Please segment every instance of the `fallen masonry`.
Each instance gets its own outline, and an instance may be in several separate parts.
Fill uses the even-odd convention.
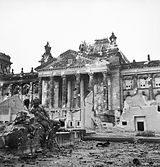
[[[0,149],[7,149],[17,154],[29,154],[33,155],[36,152],[41,151],[44,149],[51,149],[49,150],[56,149],[60,149],[61,146],[73,145],[75,141],[78,141],[82,139],[85,132],[84,130],[75,130],[71,131],[63,129],[60,128],[60,126],[59,121],[50,120],[52,127],[49,131],[45,129],[44,128],[39,122],[37,122],[33,114],[31,114],[26,111],[21,111],[19,112],[18,112],[16,117],[14,121],[1,125],[0,130]]]
[[[17,167],[21,166],[26,167],[30,166],[35,167],[39,166],[44,167],[48,166],[51,167],[55,167],[59,166],[64,167],[71,167],[69,166],[78,167],[82,167],[86,166],[93,167],[103,167],[107,166],[111,167],[120,166],[126,167],[137,166],[160,166],[160,148],[159,144],[149,143],[140,144],[140,143],[134,144],[136,143],[129,143],[125,142],[121,143],[116,142],[112,142],[107,146],[103,147],[102,145],[106,142],[88,141],[83,141],[79,142],[75,142],[73,146],[69,146],[61,147],[61,152],[57,151],[58,152],[52,151],[45,151],[40,154],[38,153],[34,154],[34,156],[13,156],[7,152],[5,153],[0,152],[0,166],[13,166]],[[100,147],[100,142],[102,144]]]
[[[0,147],[2,148],[6,148],[11,150],[15,150],[20,154],[33,153],[39,148],[42,146],[42,142],[46,141],[45,137],[48,137],[47,142],[45,143],[49,144],[50,140],[49,138],[49,134],[46,136],[44,127],[36,121],[35,120],[35,116],[34,118],[33,114],[30,114],[26,111],[21,111],[19,112],[18,112],[16,117],[15,120],[6,124],[1,127],[1,132],[0,137],[1,143]],[[49,132],[54,134],[55,132],[56,126],[57,126],[55,122],[53,122],[53,132]]]

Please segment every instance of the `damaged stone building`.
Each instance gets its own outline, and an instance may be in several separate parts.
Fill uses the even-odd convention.
[[[84,41],[79,47],[79,51],[68,50],[57,57],[53,57],[51,53],[51,47],[48,42],[45,47],[45,52],[42,56],[40,61],[40,66],[36,67],[35,69],[38,73],[32,72],[26,75],[30,77],[30,83],[32,80],[38,84],[36,93],[44,106],[49,111],[51,119],[60,119],[65,121],[65,128],[89,128],[93,129],[97,126],[105,127],[116,126],[129,130],[135,131],[140,130],[153,130],[160,131],[158,124],[160,121],[160,72],[160,60],[151,60],[149,54],[146,61],[138,62],[134,60],[131,63],[120,50],[116,42],[117,37],[113,34],[108,38],[99,39],[95,40],[94,44],[88,44]],[[31,93],[35,96],[35,92]]]
[[[32,68],[30,72],[26,73],[22,70],[24,69],[22,68],[20,73],[16,74],[14,74],[14,70],[12,69],[11,71],[11,66],[12,62],[9,60],[11,59],[10,56],[3,53],[0,53],[0,122],[8,122],[14,120],[18,111],[24,109],[23,104],[24,99],[28,98],[30,102],[38,93],[38,74]]]
[[[123,96],[124,103],[123,104],[123,112],[120,118],[120,121],[119,126],[124,128],[125,130],[134,131],[144,131],[148,130],[155,131],[160,131],[160,125],[159,127],[160,119],[160,60],[152,60],[150,59],[150,55],[148,55],[147,61],[137,62],[133,61],[132,63],[122,64],[121,79],[122,80]]]
[[[121,64],[127,63],[129,62],[118,48],[116,42],[116,37],[113,33],[110,38],[95,40],[95,43],[92,45],[88,45],[84,41],[79,47],[79,51],[68,50],[60,55],[56,58],[51,58],[50,53],[51,48],[48,43],[46,46],[46,54],[42,56],[41,62],[40,66],[35,69],[38,71],[39,83],[39,95],[42,101],[42,103],[50,112],[52,118],[58,118],[65,119],[65,126],[71,128],[71,127],[76,128],[94,128],[94,125],[103,123],[103,126],[107,126],[107,123],[114,123],[114,111],[116,110],[121,111],[123,107],[123,102],[121,82]]]

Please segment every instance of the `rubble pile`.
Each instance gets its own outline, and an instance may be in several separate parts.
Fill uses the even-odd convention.
[[[8,149],[11,151],[13,151],[19,154],[32,154],[34,153],[42,147],[50,147],[53,141],[53,138],[56,132],[59,128],[60,127],[58,123],[56,121],[50,120],[52,124],[52,129],[46,133],[46,129],[37,121],[36,120],[35,116],[24,110],[19,112],[18,112],[16,117],[15,120],[2,126],[1,125],[0,132],[0,146],[1,150],[3,148]]]

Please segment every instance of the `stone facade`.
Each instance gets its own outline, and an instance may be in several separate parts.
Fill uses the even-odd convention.
[[[41,64],[40,66],[36,68],[39,78],[41,78],[42,82],[39,86],[41,93],[39,92],[42,103],[50,113],[52,118],[58,118],[65,119],[65,127],[82,128],[93,128],[97,125],[100,126],[101,122],[107,122],[114,123],[114,110],[122,111],[123,104],[123,100],[121,84],[121,64],[125,64],[129,62],[127,59],[118,48],[116,42],[116,37],[113,32],[110,39],[107,38],[94,41],[96,42],[92,45],[87,45],[86,41],[79,46],[80,51],[69,50],[63,53],[59,56]]]
[[[120,118],[120,123],[116,126],[123,128],[128,131],[153,131],[160,132],[159,121],[160,123],[160,109],[158,103],[159,105],[159,99],[160,95],[157,95],[155,99],[156,100],[149,100],[148,96],[141,94],[137,94],[133,96],[127,96],[125,101],[124,103],[124,107],[123,112]]]
[[[28,98],[30,101],[31,102],[34,97],[37,96],[38,96],[38,73],[33,70],[33,67],[30,72],[27,73],[23,72],[23,68],[22,68],[20,73],[16,74],[15,75],[13,69],[11,72],[11,65],[10,56],[0,53],[0,122],[11,121],[15,118],[16,112],[18,112],[20,110],[24,109],[23,104],[24,99]]]
[[[100,127],[117,124],[117,120],[122,120],[123,116],[119,118],[122,113],[124,113],[124,107],[125,101],[128,96],[145,95],[147,99],[151,101],[156,99],[155,104],[155,109],[160,104],[159,100],[160,92],[160,60],[152,61],[148,55],[148,61],[138,62],[135,61],[129,62],[123,53],[119,49],[116,43],[116,37],[113,32],[110,38],[95,40],[94,45],[89,45],[84,41],[79,47],[79,51],[68,50],[56,58],[53,58],[48,61],[44,62],[38,67],[36,69],[41,80],[39,96],[42,100],[42,103],[50,113],[50,114],[53,119],[60,118],[65,120],[65,126],[71,128],[94,128],[95,125]],[[45,50],[52,50],[48,43],[48,49],[46,44]],[[46,54],[51,55],[50,52],[45,51],[43,58]]]
[[[116,124],[116,126],[120,120],[121,127],[125,128],[128,126],[122,125],[122,121],[130,118],[123,115],[126,111],[125,110],[126,99],[130,97],[141,96],[145,96],[147,100],[153,102],[155,115],[159,114],[160,107],[160,60],[151,60],[149,54],[146,61],[138,62],[134,60],[130,63],[128,60],[118,47],[116,43],[117,38],[113,32],[110,38],[99,39],[92,45],[87,44],[85,41],[79,46],[79,51],[68,50],[57,57],[53,57],[51,53],[51,48],[48,42],[45,46],[45,51],[40,61],[40,66],[35,68],[36,72],[31,71],[30,73],[24,73],[22,68],[21,73],[17,74],[10,72],[10,67],[11,63],[9,57],[7,57],[8,64],[5,66],[8,70],[6,74],[1,75],[1,101],[4,100],[4,95],[7,91],[12,95],[17,94],[22,95],[26,94],[25,91],[33,98],[38,95],[43,105],[49,111],[51,119],[61,119],[65,120],[65,127],[72,128],[95,128],[95,126],[112,126]],[[144,116],[146,111],[151,110],[145,107],[147,109],[138,113],[144,113],[139,115],[137,112],[130,112],[129,108],[127,113],[132,113],[131,117],[135,117],[140,120],[140,118],[135,116]],[[151,124],[153,117],[147,117],[147,118]],[[137,130],[132,126],[131,130]],[[24,88],[28,85],[27,89]],[[147,124],[146,127],[150,127]]]
[[[160,119],[160,112],[159,114],[160,108],[159,106],[160,104],[160,61],[158,60],[152,60],[150,59],[150,55],[148,55],[148,59],[147,61],[139,62],[135,62],[135,59],[132,63],[124,64],[122,65],[121,76],[122,82],[123,96],[122,94],[123,100],[123,112],[121,117],[120,118],[120,122],[118,126],[122,127],[127,130],[134,131],[142,131],[147,130],[156,131],[160,131],[159,125]]]
[[[12,72],[8,72],[10,73],[0,75],[0,80],[1,78],[0,85],[0,102],[4,101],[5,99],[14,95],[18,94],[22,102],[27,95],[30,99],[31,100],[36,96],[38,96],[38,76],[37,72],[34,72],[32,67],[31,72],[25,73],[23,72],[23,68],[22,68],[20,73],[16,74],[15,75],[12,69]]]

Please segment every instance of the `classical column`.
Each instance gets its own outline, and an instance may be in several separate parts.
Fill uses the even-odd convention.
[[[76,81],[75,85],[76,91],[76,108],[79,108],[80,106],[80,75],[78,72],[76,75]]]
[[[80,82],[80,92],[81,106],[81,118],[82,128],[86,127],[85,126],[85,115],[84,102],[85,98],[84,91],[84,79],[82,78]]]
[[[42,102],[42,77],[39,77],[38,86],[38,90],[39,98]]]
[[[150,73],[147,79],[148,81],[149,91],[149,100],[153,100],[153,75],[151,74]]]
[[[93,73],[89,73],[89,83],[88,87],[91,92],[93,89]]]
[[[54,81],[54,108],[58,108],[59,106],[59,82],[60,81],[56,80],[56,78],[54,78],[55,80]]]
[[[65,108],[66,106],[66,83],[67,85],[66,80],[66,75],[62,75],[62,108]]]
[[[84,103],[84,79],[82,78],[80,82],[80,93],[81,105]]]
[[[54,76],[50,76],[50,107],[53,108],[54,106]]]
[[[94,103],[95,99],[94,88],[94,73],[89,73],[89,90],[92,91],[93,95],[92,99],[92,103],[93,107],[92,105],[92,110],[94,113],[95,116],[96,114],[96,112],[94,108],[94,105],[95,101]]]
[[[13,84],[10,84],[8,88],[9,90],[9,96],[12,96],[13,94]]]
[[[71,82],[72,81],[68,80],[67,87],[68,92],[67,97],[67,107],[70,108],[71,108]]]
[[[108,110],[108,85],[107,72],[103,72],[103,85],[104,99],[104,106],[105,110]]]
[[[111,110],[112,106],[112,95],[111,82],[111,77],[109,77],[108,80],[108,109]]]

